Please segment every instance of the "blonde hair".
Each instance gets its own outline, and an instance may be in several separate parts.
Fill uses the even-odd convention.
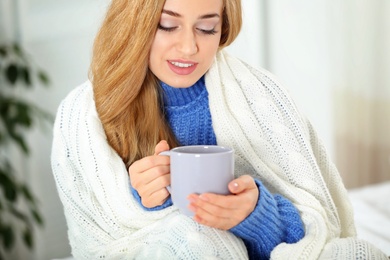
[[[165,0],[113,0],[107,12],[106,16],[94,42],[93,53],[90,71],[90,78],[93,86],[95,103],[98,114],[103,126],[109,143],[121,157],[127,167],[133,162],[146,156],[154,154],[155,145],[161,140],[166,140],[171,148],[177,146],[178,142],[166,121],[161,108],[162,106],[159,83],[157,79],[148,68],[149,53],[158,25]],[[227,46],[237,37],[241,28],[241,0],[224,0],[222,32],[220,48]]]

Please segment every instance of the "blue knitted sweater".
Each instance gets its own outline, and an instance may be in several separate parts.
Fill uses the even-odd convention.
[[[272,250],[280,243],[294,243],[300,240],[304,235],[304,228],[299,213],[292,203],[280,195],[273,195],[267,189],[259,180],[255,180],[259,190],[259,198],[255,209],[246,219],[230,230],[235,235],[241,238],[245,243],[248,253],[250,259],[269,259]],[[208,103],[208,93],[205,85],[204,76],[190,88],[174,88],[164,83],[161,83],[164,93],[164,107],[165,115],[180,145],[213,145],[217,144]],[[172,205],[172,200],[169,198],[163,205],[152,208],[144,208],[145,210],[152,211],[168,207]],[[132,187],[132,192],[142,206],[139,194]]]

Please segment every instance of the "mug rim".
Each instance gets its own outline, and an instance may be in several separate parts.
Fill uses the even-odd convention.
[[[218,145],[190,145],[186,146],[179,146],[171,149],[170,151],[172,152],[184,154],[193,155],[203,155],[201,154],[208,155],[216,155],[220,154],[233,153],[234,150],[230,147]],[[197,149],[204,149],[200,152],[190,150],[195,150]],[[211,148],[209,152],[207,152],[207,148]]]

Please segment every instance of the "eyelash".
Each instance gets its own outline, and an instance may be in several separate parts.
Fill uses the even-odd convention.
[[[178,27],[163,27],[163,26],[159,24],[158,27],[158,29],[169,32],[171,32],[177,28]]]
[[[209,30],[205,30],[199,29],[198,30],[207,35],[214,35],[218,32],[217,31],[213,29]]]
[[[208,30],[198,29],[197,30],[206,35],[214,35],[218,32],[214,29]],[[174,31],[177,27],[163,27],[163,26],[159,24],[158,27],[158,29],[168,32],[170,32]]]

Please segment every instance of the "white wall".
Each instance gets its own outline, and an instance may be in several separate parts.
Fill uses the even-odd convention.
[[[11,0],[1,0],[0,3],[0,36],[1,34],[0,40],[5,41],[11,40],[13,38],[11,38],[13,34],[14,28],[14,24],[12,18],[12,12],[8,11],[12,9],[12,4]]]
[[[264,67],[266,62],[265,51],[265,42],[263,41],[265,30],[264,32],[265,26],[263,19],[264,7],[263,1],[255,0],[243,0],[243,22],[242,29],[238,37],[227,49],[230,53],[242,59],[253,66],[258,67]]]

